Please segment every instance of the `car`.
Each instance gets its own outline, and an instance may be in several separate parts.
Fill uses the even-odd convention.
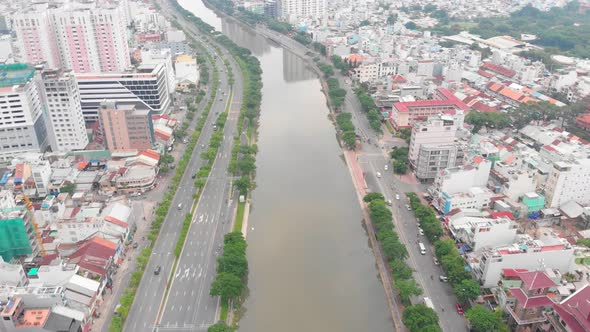
[[[219,98],[219,101],[223,101],[223,98]]]
[[[178,209],[181,210],[182,208],[182,203],[178,204]]]
[[[194,174],[190,177],[193,179],[197,178],[196,177],[196,174]]]
[[[376,173],[377,178],[381,178],[381,173],[379,172]]]
[[[133,248],[136,249],[134,248],[138,248],[139,244],[136,242],[133,243]]]
[[[439,278],[440,281],[443,282],[448,282],[448,277],[444,276],[445,275],[440,275]]]
[[[157,266],[154,271],[155,276],[156,275],[159,275],[161,271],[161,266]]]
[[[439,262],[437,258],[435,256],[434,260],[434,264],[438,266],[439,264]]]
[[[392,200],[387,200],[387,205],[392,206]]]
[[[408,211],[411,211],[411,206],[408,204],[406,204],[406,207]]]
[[[396,200],[400,200],[400,195],[398,194],[395,195]]]
[[[418,231],[420,235],[424,235],[424,232],[422,228],[420,227],[418,227]]]
[[[388,165],[387,164],[384,166],[384,170],[387,171],[388,169]]]
[[[464,312],[461,305],[462,304],[456,303],[456,310],[458,314],[463,315]]]

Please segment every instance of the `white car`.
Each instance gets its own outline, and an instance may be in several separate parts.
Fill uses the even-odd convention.
[[[381,178],[381,173],[379,172],[376,173],[377,178]]]
[[[384,170],[387,171],[388,169],[388,165],[387,164],[384,166]]]
[[[424,235],[424,231],[423,230],[421,227],[418,227],[418,230],[420,235]]]
[[[400,200],[400,195],[398,194],[395,195],[396,200]]]

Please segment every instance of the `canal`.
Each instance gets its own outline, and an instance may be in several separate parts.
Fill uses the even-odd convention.
[[[369,331],[376,332],[393,330],[383,289],[378,278],[373,256],[361,221],[362,216],[350,176],[335,137],[335,129],[329,118],[329,111],[317,76],[306,66],[305,62],[276,44],[229,21],[220,19],[199,0],[179,0],[180,4],[242,46],[251,50],[261,61],[263,85],[258,147],[256,185],[253,195],[248,234],[249,293],[240,322],[240,332],[278,332],[329,331],[348,332]]]

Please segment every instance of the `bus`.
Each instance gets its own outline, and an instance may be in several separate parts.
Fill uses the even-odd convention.
[[[419,245],[420,253],[423,255],[427,254],[426,253],[426,249],[423,243],[420,242]]]

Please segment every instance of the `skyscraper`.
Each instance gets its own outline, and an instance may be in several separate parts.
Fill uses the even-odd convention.
[[[69,2],[57,8],[49,8],[47,4],[34,5],[26,11],[16,13],[13,17],[14,27],[17,37],[18,59],[24,62],[35,64],[46,62],[48,67],[70,69],[76,72],[108,72],[123,71],[130,66],[130,59],[126,28],[127,21],[124,3],[104,3],[90,2],[86,3]]]
[[[99,112],[100,121],[105,143],[110,151],[134,149],[141,150],[151,149],[154,141],[153,134],[153,126],[150,113],[148,109],[140,110],[136,109],[134,105],[119,105],[113,101],[105,101],[101,104]]]

